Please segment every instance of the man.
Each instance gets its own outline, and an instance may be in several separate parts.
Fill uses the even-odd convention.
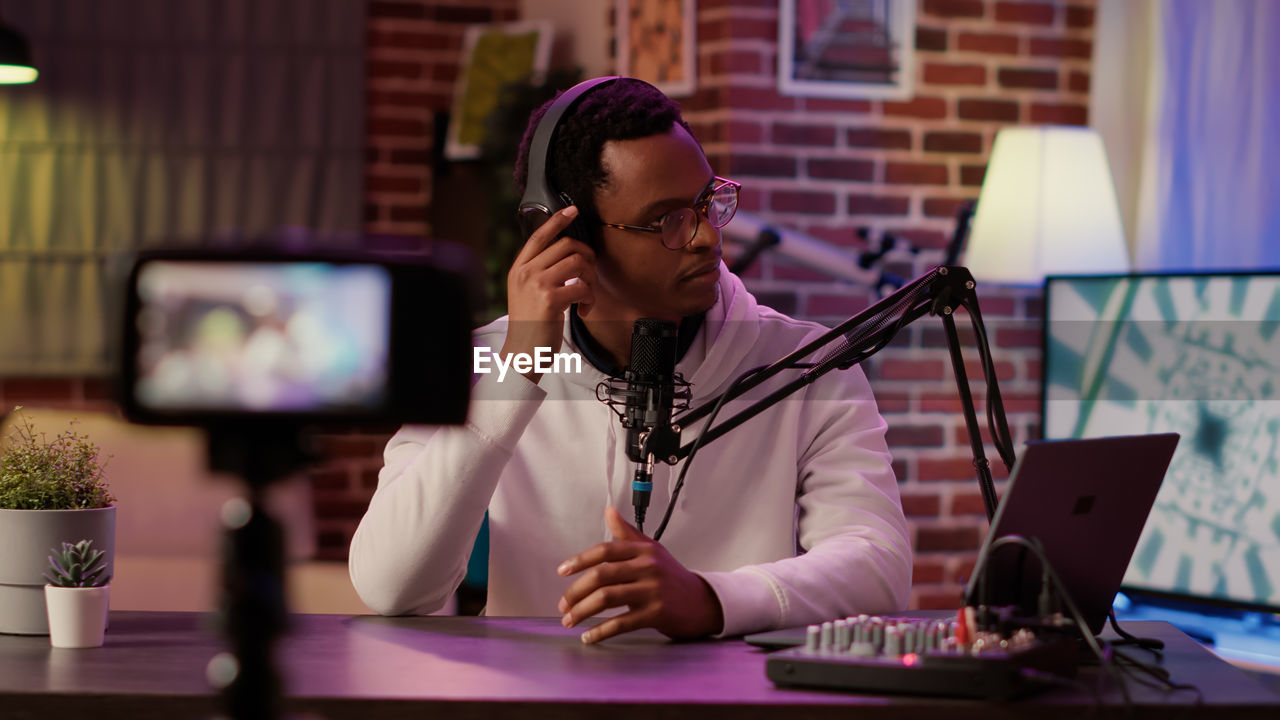
[[[351,544],[350,567],[353,584],[366,604],[381,614],[425,613],[441,607],[463,578],[471,540],[488,508],[490,521],[489,615],[560,615],[568,628],[601,615],[609,617],[581,635],[588,644],[645,626],[677,638],[729,635],[904,608],[912,570],[908,533],[884,437],[885,426],[860,368],[829,375],[699,451],[660,545],[626,522],[616,508],[630,507],[633,464],[626,458],[626,433],[611,410],[596,400],[596,384],[628,365],[633,322],[642,316],[680,322],[679,372],[691,383],[694,405],[715,397],[743,372],[781,358],[826,330],[761,307],[721,262],[720,229],[736,209],[738,184],[716,177],[674,102],[641,80],[622,79],[593,88],[565,114],[547,159],[551,184],[575,201],[532,234],[508,273],[509,315],[474,333],[477,348],[501,347],[500,357],[568,350],[588,358],[581,372],[477,373],[468,424],[460,428],[404,427],[388,444],[377,490]],[[654,471],[653,505],[663,511],[679,469],[659,464]],[[531,120],[517,164],[517,182],[524,191],[531,134],[546,105]],[[726,414],[760,395],[727,405]],[[581,239],[563,235],[573,222]],[[685,428],[686,442],[702,427]]]

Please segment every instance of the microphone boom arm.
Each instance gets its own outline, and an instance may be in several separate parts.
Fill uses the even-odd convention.
[[[672,465],[689,456],[696,447],[710,443],[834,369],[846,370],[884,349],[903,328],[925,315],[937,315],[942,319],[987,517],[992,520],[997,502],[994,484],[984,450],[953,313],[956,307],[964,307],[971,319],[987,388],[987,417],[994,444],[1006,468],[1011,469],[1016,460],[978,305],[973,277],[965,267],[939,266],[814,340],[731,387],[728,391],[673,418],[670,426],[656,427],[644,440],[645,449],[655,457]],[[803,374],[702,433],[697,441],[679,445],[680,429],[712,413],[715,408],[750,391],[784,370],[805,369]],[[842,338],[846,341],[814,363],[801,363],[803,359]]]

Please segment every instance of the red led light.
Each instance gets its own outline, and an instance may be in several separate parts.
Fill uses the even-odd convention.
[[[916,665],[919,661],[919,656],[915,653],[908,653],[902,656],[901,661],[904,666],[909,667]]]

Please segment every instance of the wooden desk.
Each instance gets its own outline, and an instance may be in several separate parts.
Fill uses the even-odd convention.
[[[885,697],[776,689],[764,676],[764,654],[740,641],[673,643],[653,632],[631,634],[594,646],[582,646],[576,630],[564,630],[555,619],[293,615],[291,634],[278,649],[292,711],[328,718],[589,718],[595,720],[732,718],[739,720],[792,718],[997,718],[1035,716],[1037,720],[1085,715],[1093,702],[1090,696],[1062,689],[1005,704],[905,696]],[[224,643],[206,627],[206,617],[197,614],[114,612],[104,648],[83,650],[53,650],[45,637],[0,636],[0,716],[7,718],[206,718],[218,709],[218,697],[205,681],[205,665]],[[1205,704],[1197,707],[1193,693],[1165,694],[1133,684],[1134,718],[1207,717],[1239,719],[1280,717],[1280,698],[1165,623],[1134,623],[1125,626],[1139,635],[1159,637],[1167,643],[1165,665],[1178,681],[1196,683],[1204,693]],[[1120,716],[1120,708],[1111,706],[1100,717]],[[1118,703],[1118,694],[1110,691],[1107,703]]]

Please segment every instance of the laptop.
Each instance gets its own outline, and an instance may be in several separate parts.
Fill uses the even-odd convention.
[[[978,580],[985,567],[989,605],[1018,605],[1024,614],[1035,614],[1041,583],[1040,565],[1032,556],[1013,545],[989,550],[996,539],[1013,534],[1036,539],[1093,634],[1101,632],[1180,437],[1175,433],[1029,442],[1015,465],[987,535],[965,595],[970,603],[980,602]],[[746,636],[747,643],[771,649],[804,644],[804,626]],[[936,611],[910,611],[894,614],[911,617],[936,615]]]

